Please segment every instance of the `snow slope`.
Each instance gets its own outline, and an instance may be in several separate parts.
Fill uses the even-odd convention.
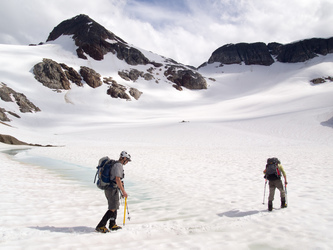
[[[214,64],[199,71],[207,78],[209,89],[197,91],[177,91],[166,82],[126,82],[117,76],[117,70],[128,66],[110,55],[102,62],[78,60],[70,43],[64,38],[62,43],[33,47],[0,45],[0,80],[16,91],[24,93],[43,112],[20,114],[21,119],[13,119],[9,127],[0,123],[0,133],[13,135],[20,140],[32,143],[59,145],[59,147],[41,148],[0,144],[1,175],[0,204],[0,249],[110,249],[252,249],[332,249],[333,206],[331,177],[333,165],[333,124],[329,121],[333,116],[333,84],[329,82],[314,86],[309,82],[313,78],[332,75],[333,56],[321,56],[305,63],[289,64],[276,63],[269,67],[237,65],[218,67]],[[73,87],[70,91],[57,93],[43,86],[34,79],[31,68],[45,57],[64,63],[78,70],[80,66],[92,67],[103,76],[112,76],[121,84],[135,87],[144,93],[139,101],[128,102],[107,96],[105,86],[96,89]],[[130,196],[128,200],[131,219],[120,231],[104,235],[95,233],[94,229],[108,207],[103,193],[92,184],[98,159],[106,155],[116,159],[124,148],[132,155],[132,162],[125,166],[125,186]],[[262,173],[267,157],[279,157],[288,175],[288,209],[279,210],[279,192],[275,192],[274,212],[267,212],[268,186],[263,205],[264,181]],[[0,101],[0,107],[18,112],[16,104]],[[123,205],[118,212],[118,225],[123,222]]]

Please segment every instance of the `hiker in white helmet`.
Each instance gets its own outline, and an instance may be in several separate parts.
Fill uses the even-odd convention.
[[[123,165],[126,165],[130,160],[131,162],[131,157],[126,151],[122,151],[120,155],[119,160],[112,166],[111,170],[110,179],[114,183],[104,190],[108,203],[108,210],[105,214],[102,219],[96,227],[96,231],[103,233],[106,233],[110,231],[106,227],[108,220],[110,220],[109,225],[109,229],[113,231],[117,230],[122,228],[116,224],[117,212],[119,208],[119,190],[120,190],[122,197],[123,195],[126,199],[128,195],[124,188],[122,180],[124,178],[124,174]]]

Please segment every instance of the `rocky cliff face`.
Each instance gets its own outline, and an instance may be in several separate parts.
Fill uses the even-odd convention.
[[[258,65],[264,65],[268,66],[275,62],[274,61],[265,43],[254,43],[250,44],[246,43],[240,43],[238,44],[229,44],[221,47],[215,51],[213,53],[208,62],[210,64],[214,62],[219,62],[222,64],[239,64],[243,62],[247,65],[257,64]]]
[[[272,53],[276,57],[279,62],[290,63],[303,62],[313,58],[319,55],[326,55],[333,52],[333,37],[326,39],[318,38],[314,38],[300,41],[284,45],[280,45],[276,46]]]
[[[125,41],[106,29],[86,15],[79,15],[71,19],[65,20],[53,29],[48,38],[47,41],[54,41],[62,35],[71,35],[77,47],[78,47],[76,51],[79,58],[85,59],[89,56],[96,60],[103,60],[105,55],[108,53],[113,53],[119,60],[123,60],[129,65],[134,66],[151,64],[150,72],[140,72],[135,69],[131,69],[128,76],[124,73],[119,73],[123,79],[136,81],[139,76],[143,77],[146,81],[154,79],[152,72],[158,68],[162,68],[163,64],[152,61],[145,57],[141,51],[128,45]],[[186,68],[185,71],[177,71],[173,72],[173,77],[166,78],[171,82],[179,86],[179,90],[183,87],[190,89],[207,89],[207,84],[204,78],[194,69],[190,68]],[[58,84],[53,87],[59,89],[67,89],[67,84],[61,79],[64,79],[63,74],[56,73]],[[170,63],[171,60],[165,60],[169,62],[165,66],[165,72],[173,71],[173,68],[181,66],[176,62]],[[80,74],[84,79],[86,81],[91,78],[89,73],[86,68],[80,69]],[[101,81],[94,77],[94,80],[88,82],[94,82],[89,86],[96,87],[101,86]],[[69,74],[78,79],[77,74],[73,71],[67,70],[65,73],[69,79]],[[38,65],[35,72],[39,74],[41,73],[36,71],[43,65]],[[116,95],[112,94],[111,96],[126,96],[124,95]],[[55,77],[49,75],[51,79]],[[47,85],[51,88],[51,83]],[[45,67],[44,71],[48,69]],[[79,79],[77,83],[81,82]],[[48,76],[47,72],[44,73]]]
[[[250,43],[229,44],[221,47],[214,51],[208,61],[208,64],[218,62],[222,65],[233,64],[239,64],[243,63],[246,65],[263,65],[268,66],[274,63],[276,60],[283,63],[292,63],[303,62],[319,55],[326,55],[333,52],[333,37],[328,39],[318,38],[314,38],[283,45],[279,43],[270,43],[267,45],[263,43]]]

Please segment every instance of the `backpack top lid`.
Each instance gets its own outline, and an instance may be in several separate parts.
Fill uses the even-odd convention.
[[[271,158],[267,159],[267,162],[265,174],[265,178],[271,181],[275,180],[280,179],[281,174],[278,168],[278,164],[280,164],[280,162],[277,158],[273,157],[275,158]]]
[[[278,158],[274,157],[272,158],[268,158],[267,160],[267,164],[280,164],[280,160],[279,162]]]

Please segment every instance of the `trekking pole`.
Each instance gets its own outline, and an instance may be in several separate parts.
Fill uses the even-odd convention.
[[[288,205],[287,192],[287,185],[285,182],[285,204]]]
[[[261,204],[265,204],[264,199],[265,201],[265,193],[266,189],[267,179],[265,179],[264,193],[263,198],[263,203]]]
[[[125,225],[126,213],[127,201],[127,197],[125,197],[125,203],[124,208],[124,212],[123,225]]]

